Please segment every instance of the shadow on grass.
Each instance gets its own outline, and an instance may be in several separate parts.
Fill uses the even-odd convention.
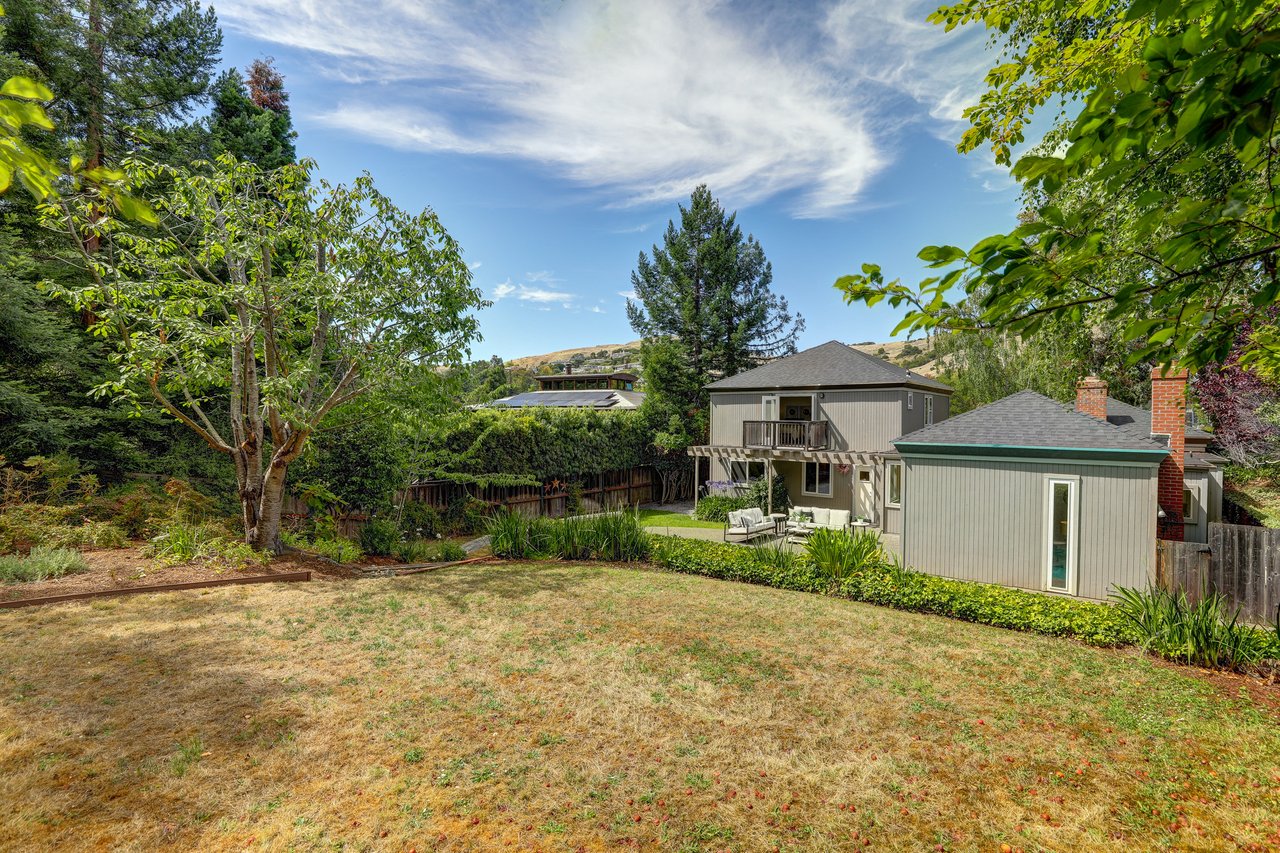
[[[202,626],[206,613],[227,607],[226,602],[175,599],[164,620],[128,621],[137,598],[107,609],[41,613],[35,623],[2,622],[22,638],[0,652],[0,715],[13,735],[0,748],[0,776],[9,817],[2,835],[25,840],[25,849],[52,849],[61,843],[116,850],[144,842],[130,834],[141,825],[180,845],[184,826],[211,804],[199,781],[201,764],[257,763],[292,741],[299,712],[291,697],[303,687],[276,676],[258,658],[254,641],[227,642],[225,630]],[[74,649],[58,638],[65,630],[78,636]]]
[[[601,566],[587,563],[563,563],[551,561],[505,561],[492,563],[481,563],[442,570],[428,575],[418,576],[424,581],[416,588],[428,594],[438,596],[445,602],[457,609],[465,609],[467,598],[479,595],[491,596],[507,602],[522,601],[542,593],[561,593],[573,590],[583,579],[596,577],[605,570]]]

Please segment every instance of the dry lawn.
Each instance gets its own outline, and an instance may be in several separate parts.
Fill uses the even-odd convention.
[[[742,850],[920,849],[973,850],[1229,849],[1280,845],[1280,726],[1270,710],[1149,658],[829,599],[675,575],[593,566],[528,564],[467,566],[406,579],[222,588],[0,613],[0,846],[6,849],[215,850]]]

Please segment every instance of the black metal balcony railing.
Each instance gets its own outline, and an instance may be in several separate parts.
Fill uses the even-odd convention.
[[[750,448],[821,450],[828,448],[828,421],[743,421],[743,446]]]

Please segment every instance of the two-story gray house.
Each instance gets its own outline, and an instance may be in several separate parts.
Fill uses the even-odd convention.
[[[689,455],[710,460],[710,481],[744,482],[774,472],[783,476],[794,503],[853,511],[890,536],[899,533],[903,474],[892,440],[947,418],[951,388],[937,381],[832,341],[710,384],[710,444],[690,448]]]
[[[1026,390],[949,419],[949,387],[834,341],[709,385],[711,415],[710,444],[689,449],[690,456],[710,460],[710,480],[743,482],[775,472],[783,476],[793,503],[851,511],[880,532],[883,544],[915,569],[937,575],[1104,600],[1118,585],[1142,587],[1154,577],[1156,539],[1205,541],[1208,524],[1221,519],[1222,460],[1207,450],[1211,435],[1186,425],[1187,372],[1161,369],[1152,372],[1152,409],[1142,409],[1109,398],[1107,384],[1093,376],[1080,381],[1074,407]]]

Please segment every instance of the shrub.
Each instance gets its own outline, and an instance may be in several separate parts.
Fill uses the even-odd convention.
[[[27,556],[0,556],[0,580],[21,582],[34,582],[87,571],[89,567],[79,552],[66,548],[54,548],[42,545],[35,546]]]
[[[389,556],[400,540],[400,532],[395,522],[388,518],[377,516],[370,518],[360,532],[359,537],[360,546],[364,553],[379,556]]]
[[[807,592],[822,592],[830,586],[806,561],[797,560],[788,565],[778,566],[761,557],[756,549],[725,543],[661,536],[654,536],[652,540],[652,559],[655,564],[678,572]]]
[[[490,521],[491,549],[495,555],[512,559],[551,558],[570,560],[598,559],[618,562],[644,560],[649,554],[649,538],[640,524],[638,513],[619,511],[602,513],[591,516],[571,516],[554,520],[543,517],[526,517],[509,509],[502,509]]]
[[[750,481],[744,494],[739,496],[723,495],[712,495],[699,499],[695,512],[695,518],[706,521],[727,522],[728,512],[754,507],[767,510],[769,506],[768,488],[764,476]],[[774,512],[785,512],[792,506],[783,476],[775,474],[772,481],[773,493],[772,507]]]
[[[895,561],[868,564],[853,571],[834,588],[835,595],[910,611],[931,613],[999,627],[1076,638],[1091,644],[1107,646],[1134,642],[1135,633],[1120,613],[1106,604],[1056,598],[1032,592],[970,582],[949,580],[904,569]],[[758,550],[730,544],[658,536],[653,538],[653,562],[674,571],[808,592],[825,592],[833,589],[829,578],[806,560],[790,565],[776,565]]]
[[[78,526],[50,530],[44,537],[44,543],[66,547],[93,548],[109,549],[122,547],[128,542],[124,531],[113,523],[105,521],[86,521]]]
[[[728,513],[755,506],[751,499],[745,496],[711,495],[699,499],[693,516],[700,520],[727,523]]]
[[[41,545],[63,548],[72,547],[114,548],[123,546],[127,541],[124,531],[114,524],[104,521],[86,521],[79,525],[68,523],[80,514],[76,507],[38,504],[20,504],[0,511],[0,552],[24,552]]]
[[[421,539],[411,539],[397,543],[392,552],[393,557],[403,563],[420,563],[431,562],[434,552],[433,544]]]
[[[407,501],[401,509],[400,520],[400,529],[406,537],[429,538],[435,538],[443,533],[443,523],[440,513],[432,505],[419,501]]]
[[[860,569],[883,565],[887,560],[881,548],[878,535],[870,531],[860,531],[855,534],[842,530],[819,528],[810,533],[805,542],[805,558],[822,574],[833,582],[843,581],[851,573]]]
[[[436,559],[441,562],[454,562],[466,559],[468,555],[461,545],[450,541],[446,541],[441,543],[436,553]]]
[[[103,521],[110,521],[122,529],[128,539],[148,538],[155,533],[157,524],[170,514],[172,502],[169,497],[153,486],[141,482],[126,485],[109,491],[89,501],[84,508],[85,517]]]
[[[579,516],[567,516],[552,523],[549,529],[548,548],[550,554],[564,560],[589,560],[594,550],[594,530],[590,519]]]
[[[224,536],[225,531],[212,525],[175,521],[162,526],[159,533],[152,537],[143,552],[166,565],[173,565],[192,562],[208,554],[208,547],[214,540]]]
[[[340,564],[347,564],[359,560],[363,555],[359,545],[351,540],[340,537],[320,538],[312,541],[304,548]]]
[[[1143,646],[1165,657],[1185,663],[1212,668],[1239,668],[1269,657],[1280,657],[1280,644],[1276,644],[1268,633],[1239,622],[1240,607],[1230,611],[1225,595],[1205,589],[1197,602],[1191,603],[1184,591],[1171,592],[1155,586],[1143,591],[1120,587],[1113,596],[1117,602],[1116,608],[1137,630]]]
[[[802,557],[794,551],[787,547],[785,541],[776,540],[771,542],[763,542],[753,546],[757,559],[767,564],[775,571],[786,572],[794,570],[800,561]]]

